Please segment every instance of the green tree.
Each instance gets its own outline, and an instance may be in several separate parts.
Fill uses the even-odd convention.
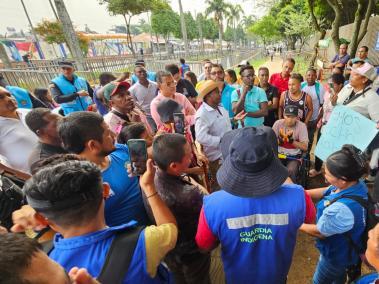
[[[269,15],[266,15],[258,21],[253,24],[249,29],[249,31],[253,34],[257,36],[263,41],[264,45],[265,45],[270,41],[274,39],[276,39],[280,36],[278,24],[276,20],[273,16]]]
[[[232,5],[229,9],[229,14],[227,19],[228,23],[228,27],[229,25],[232,29],[233,33],[234,46],[236,49],[237,45],[237,27],[238,23],[241,19],[241,17],[244,13],[242,8],[241,5],[237,4],[236,5]]]
[[[206,14],[213,14],[218,27],[220,51],[222,52],[223,29],[223,20],[229,16],[229,12],[230,10],[231,4],[227,3],[223,0],[206,0],[205,2],[208,6],[205,11]]]
[[[219,34],[219,31],[217,26],[214,20],[212,19],[205,19],[202,26],[203,30],[204,38],[211,40],[214,42],[217,38]]]
[[[141,31],[144,33],[149,33],[151,32],[151,28],[150,24],[145,21],[144,19],[140,19],[138,23]]]
[[[354,22],[353,31],[353,35],[351,40],[350,49],[350,56],[354,58],[359,44],[365,35],[366,35],[369,22],[372,13],[374,13],[376,8],[375,5],[375,0],[357,0],[357,8]],[[361,25],[363,21],[363,26]]]
[[[171,34],[179,34],[180,32],[180,19],[178,14],[174,12],[170,7],[169,9],[165,9],[156,11],[153,11],[151,17],[151,23],[153,32],[156,34],[157,39],[158,39],[157,35],[162,35],[165,40],[166,44],[166,48],[168,52],[167,44],[168,46],[168,41]]]
[[[100,4],[107,4],[107,8],[108,12],[112,15],[119,15],[123,16],[126,25],[127,31],[127,44],[134,56],[135,52],[131,35],[131,19],[135,16],[151,10],[158,9],[162,7],[167,7],[168,5],[166,1],[160,0],[98,0]]]
[[[184,13],[185,22],[187,34],[187,38],[190,40],[192,40],[198,37],[199,33],[197,27],[196,21],[195,20],[190,12],[185,12],[187,13]],[[182,29],[173,29],[173,35],[177,38],[183,38],[182,31]]]
[[[37,24],[34,30],[39,35],[48,43],[51,44],[57,44],[66,43],[71,52],[70,46],[67,44],[63,29],[61,22],[56,21],[52,21],[44,20],[43,21]],[[79,41],[79,45],[81,50],[83,54],[87,54],[88,51],[89,41],[87,38],[80,34],[81,33],[76,32]]]

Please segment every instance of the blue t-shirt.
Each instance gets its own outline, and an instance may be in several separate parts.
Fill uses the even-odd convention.
[[[151,71],[147,71],[147,79],[151,81],[156,82],[156,73]],[[134,73],[132,76],[132,84],[136,84],[134,83],[138,82],[138,79]]]
[[[355,284],[375,284],[375,281],[379,279],[379,276],[377,272],[375,272],[365,275],[362,276],[353,282]]]
[[[67,271],[74,267],[81,267],[86,268],[89,273],[96,278],[100,274],[108,253],[110,247],[116,232],[122,230],[132,224],[125,224],[120,226],[107,228],[99,231],[80,236],[64,239],[61,234],[56,234],[54,238],[54,249],[49,253],[49,257],[58,263]],[[142,230],[140,237],[145,233]],[[126,283],[126,276],[123,283]]]
[[[228,111],[229,115],[230,118],[234,117],[234,114],[232,108],[232,100],[231,102],[232,95],[235,90],[235,88],[228,84],[224,83],[224,88],[222,92],[221,99],[221,103],[224,108]]]
[[[254,86],[246,95],[245,100],[245,106],[244,108],[245,112],[255,112],[260,110],[260,103],[267,102],[267,98],[266,94],[264,90],[258,87]],[[245,127],[252,126],[256,127],[259,126],[263,125],[264,121],[264,117],[255,118],[251,117],[246,117],[244,121]],[[239,98],[239,96],[237,90],[235,90],[232,94],[231,101],[232,103],[237,102],[238,102]],[[243,89],[241,87],[239,92],[242,94]]]
[[[103,181],[108,183],[111,189],[110,196],[105,203],[105,218],[108,226],[116,226],[127,223],[133,220],[137,221],[139,225],[144,225],[148,224],[148,218],[144,206],[139,182],[137,177],[129,178],[125,164],[125,163],[129,161],[129,155],[127,145],[116,144],[116,150],[108,156],[110,160],[110,163],[108,168],[102,171]]]

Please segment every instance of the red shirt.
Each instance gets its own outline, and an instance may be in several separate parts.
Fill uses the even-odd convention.
[[[207,221],[205,217],[203,207],[200,213],[198,227],[195,239],[197,246],[201,249],[206,250],[210,250],[214,248],[218,244],[218,240],[216,236],[214,236],[208,225]],[[304,189],[304,193],[306,208],[306,213],[304,223],[311,224],[314,222],[316,215],[316,210],[313,202],[311,198],[308,193]]]
[[[279,100],[280,98],[280,97],[283,92],[288,90],[288,82],[290,77],[284,78],[282,77],[281,73],[275,73],[271,75],[269,82],[272,85],[278,88],[279,94]]]

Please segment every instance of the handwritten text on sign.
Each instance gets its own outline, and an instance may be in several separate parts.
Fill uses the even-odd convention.
[[[352,144],[361,150],[364,151],[377,134],[376,124],[362,115],[345,106],[336,106],[331,115],[327,125],[323,129],[321,137],[316,147],[315,153],[321,160],[325,161],[329,155],[341,149],[344,144]]]

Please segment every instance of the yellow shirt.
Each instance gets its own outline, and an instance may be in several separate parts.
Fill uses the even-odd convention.
[[[178,232],[176,225],[171,223],[158,226],[151,225],[145,228],[145,244],[146,256],[147,264],[146,262],[147,271],[150,277],[154,278],[157,272],[157,268],[161,262],[168,252],[174,248],[176,244]]]

